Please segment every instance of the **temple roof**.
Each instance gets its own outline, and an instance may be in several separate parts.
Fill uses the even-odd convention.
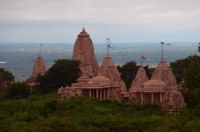
[[[103,62],[98,71],[98,75],[107,76],[112,81],[120,82],[121,80],[120,74],[119,73],[116,67],[113,62],[111,57],[105,57]]]
[[[152,75],[151,79],[159,79],[165,82],[167,86],[176,86],[176,80],[175,76],[172,71],[170,67],[169,66],[165,61],[161,60],[160,62],[154,71]]]
[[[94,49],[93,43],[89,35],[85,30],[84,27],[81,33],[79,34],[74,45],[72,59],[75,60],[79,60],[81,62],[80,67],[82,74],[86,74],[89,78],[96,76],[97,74],[98,69],[98,65],[95,54]]]
[[[136,91],[142,88],[144,82],[145,82],[149,80],[147,76],[146,72],[143,66],[141,64],[140,68],[139,68],[135,78],[133,81],[129,90],[130,92],[135,91]]]
[[[120,88],[121,92],[126,92],[126,90],[127,92],[126,87],[124,83],[122,79],[121,81],[121,77],[120,74],[117,69],[113,62],[112,57],[108,56],[106,57],[105,57],[102,64],[99,69],[98,74],[99,75],[108,77],[109,79],[117,85],[120,85]]]

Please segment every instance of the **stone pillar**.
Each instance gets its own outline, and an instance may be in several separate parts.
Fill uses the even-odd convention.
[[[100,97],[99,95],[100,99],[102,99],[102,89],[99,89],[99,93]]]
[[[151,103],[154,103],[154,93],[151,93]]]
[[[91,99],[91,90],[89,88],[89,96]]]
[[[162,93],[160,93],[160,104],[162,101]]]
[[[96,90],[96,96],[97,100],[99,96],[99,92],[97,88]]]
[[[143,98],[143,93],[140,93],[141,98],[141,102],[143,105],[144,101]]]
[[[102,90],[104,91],[104,96],[103,94],[105,100],[106,98],[106,89]]]

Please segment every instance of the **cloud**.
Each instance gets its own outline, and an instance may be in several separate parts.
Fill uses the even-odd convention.
[[[122,31],[119,33],[128,35],[128,34],[132,33],[135,35],[139,34],[142,35],[149,34],[153,33],[155,36],[164,33],[162,32],[172,33],[172,29],[175,33],[186,32],[193,35],[194,31],[200,28],[200,7],[199,9],[200,1],[198,0],[191,0],[193,1],[185,0],[116,0],[69,0],[0,0],[0,29],[3,31],[0,31],[0,39],[3,33],[8,34],[12,31],[12,36],[20,30],[25,30],[29,29],[30,35],[36,33],[38,28],[38,31],[45,30],[51,31],[55,30],[58,31],[64,28],[69,29],[72,34],[73,29],[76,31],[83,26],[91,27],[92,31],[99,33],[103,33],[102,28],[106,27],[110,30],[110,34],[119,35],[116,31]],[[98,38],[102,38],[103,34]],[[137,33],[133,31],[137,31]],[[51,36],[48,32],[49,36]],[[158,34],[154,33],[157,32]]]

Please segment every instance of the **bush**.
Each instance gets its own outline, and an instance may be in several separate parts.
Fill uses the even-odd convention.
[[[5,98],[15,99],[24,98],[28,98],[29,94],[30,94],[29,89],[29,87],[26,83],[22,82],[16,82],[18,83],[14,83],[9,86],[6,90],[5,94]]]

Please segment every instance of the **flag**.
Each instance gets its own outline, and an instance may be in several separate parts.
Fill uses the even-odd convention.
[[[111,46],[111,42],[109,38],[105,39],[107,40],[107,48],[114,48],[112,47]]]
[[[107,47],[109,48],[113,48],[110,43],[109,45],[108,43]]]
[[[159,42],[162,44],[160,45],[166,45],[170,46],[170,43]]]

